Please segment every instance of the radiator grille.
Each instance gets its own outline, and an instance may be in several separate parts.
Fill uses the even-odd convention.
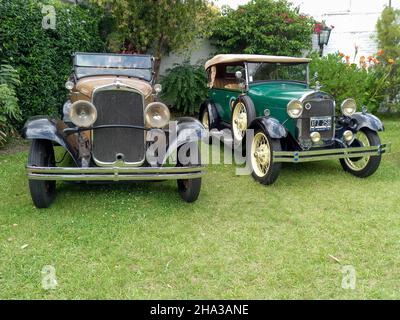
[[[120,128],[108,128],[104,129],[94,130],[93,135],[93,155],[96,161],[108,164],[114,163],[117,159],[117,156],[123,155],[123,160],[127,163],[138,163],[143,161],[145,156],[145,131],[140,129]],[[93,101],[97,109],[98,117],[95,126],[108,125],[129,125],[144,126],[144,119],[143,100],[140,94],[133,92],[121,90],[108,90],[95,93]]]
[[[313,117],[321,117],[330,116],[331,118],[332,127],[331,130],[325,131],[320,131],[321,137],[324,143],[324,144],[331,143],[333,138],[335,127],[335,107],[334,102],[330,99],[318,99],[316,100],[307,100],[303,102],[303,106],[311,105],[311,107],[308,111],[306,107],[304,107],[302,117],[298,121],[298,131],[299,141],[303,146],[307,146],[311,144],[310,133],[311,135],[310,124],[310,119]]]

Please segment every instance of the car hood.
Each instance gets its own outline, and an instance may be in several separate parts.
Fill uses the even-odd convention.
[[[152,88],[151,84],[147,82],[142,80],[124,77],[108,76],[94,76],[80,79],[77,83],[74,91],[78,92],[83,95],[89,98],[92,98],[93,93],[96,89],[107,86],[112,85],[118,82],[123,86],[127,86],[139,92],[147,99],[152,93]]]
[[[302,97],[316,92],[315,90],[308,88],[306,84],[298,83],[276,82],[265,82],[259,83],[251,84],[249,90],[252,95],[259,98],[264,98],[268,100],[274,100],[277,106],[286,107],[288,102],[294,99],[300,100]]]

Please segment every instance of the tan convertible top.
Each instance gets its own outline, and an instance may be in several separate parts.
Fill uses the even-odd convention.
[[[220,54],[207,61],[205,65],[206,70],[215,65],[228,63],[243,62],[261,62],[282,63],[307,63],[311,61],[311,59],[305,58],[300,58],[281,56],[256,55],[247,54]]]

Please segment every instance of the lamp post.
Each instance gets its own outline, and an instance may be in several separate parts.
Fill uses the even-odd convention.
[[[333,27],[329,27],[323,22],[324,23],[320,24],[317,30],[318,38],[318,42],[320,49],[320,55],[322,58],[324,46],[327,45],[328,45],[330,38],[331,32],[333,29]]]

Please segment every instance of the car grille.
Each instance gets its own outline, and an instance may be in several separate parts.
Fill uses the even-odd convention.
[[[335,126],[335,105],[333,100],[329,99],[315,99],[311,100],[307,100],[303,102],[304,110],[301,119],[298,120],[298,125],[297,125],[299,141],[302,147],[309,148],[312,144],[310,137],[311,132],[310,127],[310,119],[313,117],[323,117],[330,116],[332,125],[331,130],[323,131],[318,131],[321,135],[322,141],[324,145],[332,143],[334,135]],[[308,111],[306,107],[308,103],[311,107]]]
[[[145,154],[145,130],[126,128],[107,128],[105,129],[94,130],[93,135],[93,155],[97,164],[111,164],[121,159],[128,164],[133,164],[140,163],[144,160]],[[114,90],[101,91],[95,94],[93,101],[98,113],[98,117],[95,126],[110,125],[127,125],[144,126],[144,120],[143,99],[141,95],[135,92],[114,89]]]

